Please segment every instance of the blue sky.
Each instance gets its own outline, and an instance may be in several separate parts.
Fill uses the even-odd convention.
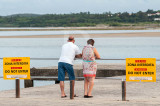
[[[11,15],[11,14],[26,13],[45,14],[52,14],[57,13],[55,14],[64,13],[72,13],[85,12],[89,11],[92,13],[101,13],[111,11],[112,13],[119,12],[136,12],[140,10],[142,11],[146,11],[147,9],[160,10],[160,5],[159,7],[160,1],[160,0],[0,0],[0,16]]]

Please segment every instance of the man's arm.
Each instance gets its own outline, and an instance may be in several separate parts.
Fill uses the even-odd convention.
[[[79,54],[74,57],[76,58],[82,58],[82,54]]]
[[[75,58],[82,58],[82,55],[78,46],[76,46],[76,51],[75,55],[76,53]]]

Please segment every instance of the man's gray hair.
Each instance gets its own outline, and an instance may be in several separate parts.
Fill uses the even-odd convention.
[[[73,41],[74,39],[73,35],[72,37],[71,35],[68,39],[68,41]]]

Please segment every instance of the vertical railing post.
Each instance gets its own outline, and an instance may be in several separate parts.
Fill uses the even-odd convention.
[[[126,81],[122,79],[122,101],[126,101]]]
[[[20,79],[16,79],[16,98],[20,98]]]
[[[74,81],[72,79],[70,82],[70,99],[74,99]]]

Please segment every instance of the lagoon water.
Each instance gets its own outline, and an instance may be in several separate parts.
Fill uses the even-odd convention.
[[[135,58],[155,58],[160,59],[160,37],[117,37],[111,38],[113,37],[108,37],[106,38],[95,38],[95,46],[99,52],[101,56],[101,58],[108,59],[116,59]],[[65,38],[24,38],[26,39],[20,38],[16,38],[12,39],[8,38],[3,38],[5,39],[0,39],[0,58],[7,57],[21,57],[42,58],[59,58],[61,50],[61,46],[68,40]],[[56,66],[58,62],[58,60],[31,60],[31,68],[34,67],[41,67]],[[7,80],[0,79],[0,90],[6,90],[13,89],[15,88],[15,84],[13,80]],[[83,47],[85,44],[86,46],[86,40],[87,42],[88,38],[77,38],[74,40],[76,40],[75,44],[79,46],[81,51]],[[54,82],[48,81],[36,81],[35,85],[38,86],[50,84],[54,84]],[[100,63],[125,63],[125,61],[97,61]],[[0,76],[3,76],[3,61],[1,58],[0,63]],[[81,60],[76,60],[75,63],[81,63]],[[21,88],[23,88],[23,79],[21,82]]]

